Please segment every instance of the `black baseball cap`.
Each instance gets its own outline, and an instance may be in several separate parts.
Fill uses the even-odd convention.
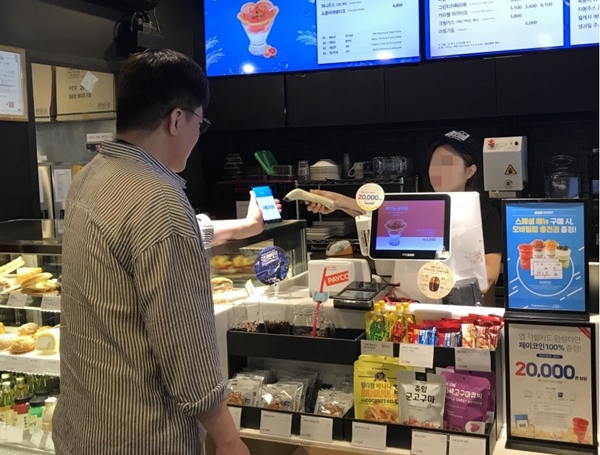
[[[427,141],[428,156],[430,160],[435,149],[442,145],[448,144],[455,150],[461,154],[470,156],[475,164],[481,150],[477,140],[464,131],[457,131],[453,130],[444,134],[442,133],[437,133],[429,137]]]

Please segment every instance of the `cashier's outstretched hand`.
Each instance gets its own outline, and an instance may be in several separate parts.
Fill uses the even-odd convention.
[[[343,211],[352,216],[362,213],[354,199],[344,195],[335,192],[320,190],[310,190],[310,192],[327,198],[332,200],[341,207]],[[308,211],[314,213],[329,214],[335,211],[318,203],[306,201]],[[343,210],[344,207],[350,210]]]

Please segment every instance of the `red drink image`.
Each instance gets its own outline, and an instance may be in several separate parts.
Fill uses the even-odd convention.
[[[589,424],[587,420],[577,417],[572,418],[573,426],[573,430],[579,441],[581,443],[585,438]]]
[[[529,270],[531,266],[531,260],[533,256],[534,247],[530,244],[520,244],[518,246],[520,262],[522,269]]]
[[[250,2],[243,5],[237,16],[241,23],[250,41],[249,52],[253,55],[259,56],[264,55],[267,45],[266,41],[279,10],[274,4],[267,0],[260,0],[255,3]]]
[[[400,237],[407,225],[406,222],[401,219],[392,219],[387,221],[384,225],[388,233],[389,237],[389,245],[399,245],[400,241]]]

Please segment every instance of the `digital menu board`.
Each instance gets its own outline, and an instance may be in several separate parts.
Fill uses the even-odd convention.
[[[208,76],[219,76],[306,71],[388,64],[420,62],[419,0],[259,0],[255,3],[238,0],[207,0],[204,2],[206,70]]]
[[[425,19],[426,59],[432,59],[476,55],[530,51],[543,49],[562,48],[597,45],[599,41],[598,0],[572,0],[568,1],[548,0],[425,0]]]
[[[511,310],[580,313],[587,313],[587,260],[585,252],[585,202],[567,199],[559,200],[521,200],[503,200],[506,247],[504,260],[505,274],[506,309]]]

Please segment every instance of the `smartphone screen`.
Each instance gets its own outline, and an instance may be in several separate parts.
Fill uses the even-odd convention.
[[[253,190],[256,196],[257,202],[263,214],[263,220],[266,222],[281,221],[281,216],[277,207],[273,196],[271,190],[269,186],[261,186],[259,187],[253,187]]]

